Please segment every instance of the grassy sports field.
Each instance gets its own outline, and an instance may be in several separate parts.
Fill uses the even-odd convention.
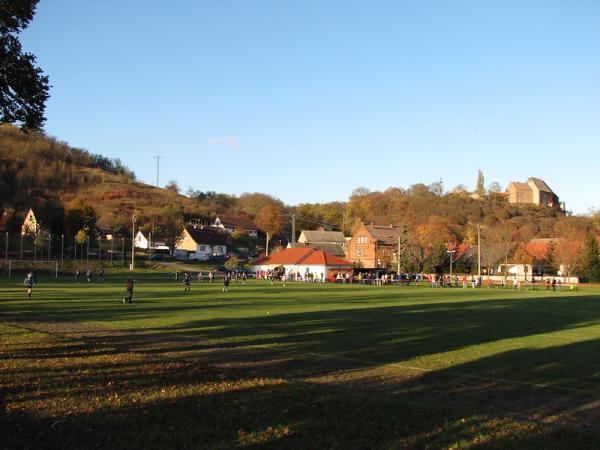
[[[181,282],[167,281],[166,274],[137,274],[133,305],[123,305],[125,276],[107,278],[106,283],[75,283],[70,279],[40,279],[29,301],[20,278],[0,279],[0,330],[1,448],[507,448],[599,448],[598,408],[600,397],[600,289],[590,288],[562,292],[416,287],[380,287],[356,285],[271,284],[251,280],[246,286],[232,282],[229,293],[221,293],[222,283],[193,283],[191,292],[185,294]]]

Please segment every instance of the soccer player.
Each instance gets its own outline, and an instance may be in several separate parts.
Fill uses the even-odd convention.
[[[190,277],[188,273],[184,273],[183,281],[184,287],[184,291],[190,291]]]
[[[33,272],[29,272],[26,276],[24,282],[25,287],[26,286],[27,290],[28,298],[31,298],[33,286],[36,284],[36,278]]]

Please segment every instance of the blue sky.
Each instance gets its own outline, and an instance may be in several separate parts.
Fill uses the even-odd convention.
[[[594,1],[317,1],[204,1],[104,0],[96,3],[71,0],[40,0],[36,17],[21,39],[26,49],[34,53],[53,86],[47,108],[46,132],[70,144],[112,157],[120,157],[144,182],[155,183],[156,155],[161,155],[161,185],[175,179],[182,187],[238,194],[257,191],[272,194],[289,204],[346,200],[353,189],[362,185],[374,191],[442,180],[448,190],[460,183],[474,189],[478,168],[483,170],[487,184],[496,180],[504,187],[511,181],[536,176],[544,179],[575,213],[584,213],[591,207],[600,207],[600,58],[600,2]]]

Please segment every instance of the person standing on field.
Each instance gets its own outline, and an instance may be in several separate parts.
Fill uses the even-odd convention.
[[[183,281],[184,287],[184,291],[190,292],[190,277],[188,273],[186,273],[188,272],[184,273]]]
[[[126,296],[123,300],[124,304],[128,303],[132,303],[132,299],[134,286],[134,281],[132,277],[127,278],[126,287]]]
[[[27,289],[28,298],[30,299],[32,295],[32,291],[33,287],[36,283],[36,278],[33,272],[29,272],[26,276],[24,282],[24,284]]]
[[[226,273],[225,272],[223,283],[223,292],[228,292],[229,282],[230,282],[229,277],[230,276]]]

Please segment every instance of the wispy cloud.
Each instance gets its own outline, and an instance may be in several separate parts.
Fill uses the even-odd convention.
[[[236,137],[234,136],[229,136],[227,137],[213,137],[208,139],[207,141],[208,145],[215,146],[229,146],[234,148],[238,148],[239,147],[239,143]]]

